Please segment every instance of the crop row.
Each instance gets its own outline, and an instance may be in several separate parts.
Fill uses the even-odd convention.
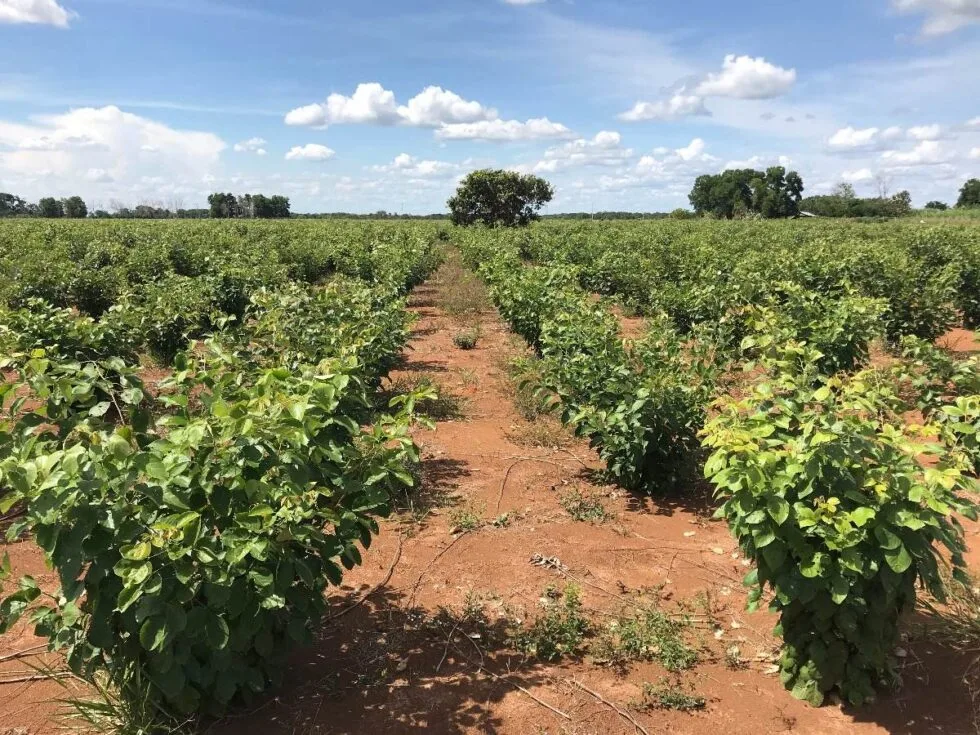
[[[943,599],[940,547],[945,547],[954,577],[965,580],[964,537],[958,516],[977,518],[973,501],[980,464],[980,358],[958,359],[911,334],[891,333],[901,354],[884,366],[869,366],[871,341],[896,325],[894,301],[867,296],[845,279],[818,293],[780,273],[751,299],[733,298],[719,315],[679,325],[676,311],[651,316],[645,337],[623,341],[617,318],[581,286],[591,282],[594,264],[526,259],[539,232],[515,234],[479,233],[460,238],[465,256],[487,281],[502,315],[535,349],[534,379],[543,400],[551,401],[574,431],[589,438],[614,479],[632,490],[683,492],[681,481],[696,482],[690,469],[700,466],[713,486],[722,516],[756,568],[746,579],[753,608],[765,597],[781,619],[776,631],[785,641],[780,666],[784,683],[797,696],[818,705],[834,689],[854,704],[868,700],[878,687],[895,681],[892,656],[902,615],[914,606],[919,584]],[[905,423],[910,410],[921,412],[923,427]],[[659,267],[645,261],[636,264],[636,274]],[[644,303],[664,306],[657,293],[649,293]],[[956,304],[937,305],[955,314]]]
[[[360,560],[388,509],[392,491],[412,484],[417,452],[409,434],[416,395],[399,396],[382,406],[377,388],[406,345],[410,321],[401,295],[435,264],[434,230],[426,240],[398,244],[408,233],[387,233],[363,243],[364,259],[332,257],[334,275],[322,284],[292,281],[270,253],[271,280],[259,262],[247,269],[263,279],[242,295],[242,309],[221,309],[213,286],[235,263],[235,253],[215,250],[205,271],[193,275],[171,273],[126,292],[97,318],[31,295],[2,315],[0,462],[3,512],[19,511],[7,538],[31,534],[59,576],[59,590],[42,589],[30,576],[14,581],[0,607],[0,630],[6,631],[25,615],[80,676],[109,683],[127,707],[159,726],[195,714],[220,712],[231,703],[250,699],[276,681],[289,648],[308,641],[325,609],[324,591]],[[144,356],[154,325],[191,315],[175,335],[169,367],[147,372]],[[206,310],[184,312],[170,290],[177,279],[211,299]],[[108,268],[123,271],[137,256],[121,247]],[[372,265],[356,277],[337,275],[359,260]],[[173,247],[156,243],[173,269]],[[86,247],[101,250],[106,244],[93,238]]]

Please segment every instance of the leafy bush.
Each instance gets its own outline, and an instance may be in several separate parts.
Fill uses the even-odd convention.
[[[62,589],[47,597],[29,577],[0,606],[0,629],[7,631],[24,613],[65,654],[73,671],[89,678],[105,671],[118,691],[148,697],[161,710],[172,715],[221,711],[230,703],[262,691],[276,678],[285,654],[293,644],[309,641],[311,627],[325,611],[324,588],[341,582],[342,570],[361,562],[357,544],[367,546],[378,529],[375,517],[387,514],[390,489],[412,480],[405,466],[419,458],[408,434],[410,399],[395,403],[396,414],[378,419],[369,433],[350,417],[367,407],[370,398],[352,360],[336,360],[292,370],[273,368],[251,373],[233,356],[217,348],[204,360],[178,359],[176,376],[165,384],[155,408],[169,411],[154,424],[125,422],[114,426],[96,414],[70,426],[47,413],[29,412],[7,420],[0,433],[9,446],[0,463],[6,489],[0,508],[23,502],[27,515],[10,533],[31,532],[58,573]],[[27,374],[3,387],[8,398],[23,384],[37,385]]]
[[[742,342],[742,349],[750,354],[775,354],[788,342],[793,341],[808,345],[820,353],[816,366],[822,374],[834,374],[841,371],[852,371],[867,363],[870,343],[881,332],[880,321],[886,307],[884,302],[859,296],[851,292],[819,294],[790,283],[778,284],[773,305],[751,307],[746,321],[751,333]]]
[[[718,514],[726,519],[745,553],[758,567],[745,580],[753,589],[749,607],[756,607],[766,586],[775,593],[770,607],[781,614],[777,632],[783,636],[782,680],[795,696],[818,706],[834,688],[847,700],[858,705],[873,696],[876,684],[893,681],[892,653],[897,642],[899,618],[914,605],[917,581],[926,585],[933,594],[941,596],[939,546],[948,549],[955,575],[963,573],[963,532],[954,512],[976,519],[974,504],[963,496],[973,484],[960,470],[941,461],[933,468],[920,463],[920,454],[943,460],[943,453],[916,440],[935,429],[912,430],[894,413],[902,404],[885,381],[872,372],[830,378],[818,375],[819,352],[792,342],[779,359],[784,368],[772,378],[762,378],[744,399],[724,398],[718,402],[719,415],[704,430],[704,444],[714,451],[704,469],[723,503]]]

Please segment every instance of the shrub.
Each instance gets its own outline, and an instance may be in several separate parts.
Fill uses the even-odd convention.
[[[472,350],[476,348],[479,338],[479,330],[475,328],[458,331],[453,337],[453,342],[456,347],[463,350]]]
[[[20,436],[0,462],[6,488],[0,508],[23,502],[27,516],[11,533],[31,532],[60,577],[61,590],[48,597],[27,577],[0,606],[0,630],[6,631],[25,613],[55,649],[63,650],[73,672],[90,679],[104,672],[122,696],[146,697],[156,709],[174,716],[201,712],[220,713],[230,703],[262,691],[276,678],[290,645],[311,640],[311,628],[325,610],[325,587],[341,582],[342,570],[360,563],[359,545],[367,546],[378,529],[376,517],[387,514],[390,489],[412,480],[404,466],[419,457],[408,433],[409,414],[395,403],[396,415],[377,420],[369,433],[351,418],[369,402],[366,388],[353,372],[356,362],[337,360],[293,371],[275,368],[252,373],[226,351],[214,349],[205,362],[178,357],[176,376],[166,384],[155,408],[171,411],[156,423],[111,425],[95,415],[74,426],[70,439],[44,414],[27,413],[0,429],[0,439]],[[16,383],[5,383],[3,396],[17,391]]]
[[[781,614],[777,630],[784,642],[780,668],[783,682],[795,696],[818,706],[833,688],[845,699],[858,705],[873,696],[876,684],[893,681],[892,653],[897,642],[899,617],[914,605],[918,581],[941,597],[939,545],[949,550],[955,575],[963,573],[963,532],[954,512],[976,519],[975,506],[962,496],[973,484],[957,469],[940,462],[935,468],[921,465],[919,455],[936,456],[935,450],[915,441],[935,427],[912,431],[893,412],[902,404],[875,372],[830,378],[817,374],[818,352],[791,342],[779,359],[784,368],[773,378],[762,378],[744,399],[724,398],[718,402],[719,415],[704,430],[704,444],[714,451],[704,469],[723,503],[718,514],[726,519],[745,553],[758,567],[745,580],[751,586],[750,609],[758,605],[765,587],[771,587],[775,595],[770,607]]]

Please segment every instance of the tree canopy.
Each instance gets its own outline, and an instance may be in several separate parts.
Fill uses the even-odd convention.
[[[480,222],[490,227],[503,226],[510,227],[525,226],[539,217],[539,209],[553,198],[554,190],[546,180],[532,175],[524,175],[511,171],[486,169],[472,172],[463,180],[454,196],[447,201],[453,224],[467,226]]]
[[[703,175],[697,178],[689,197],[692,206],[697,214],[731,219],[735,217],[757,214],[767,218],[789,217],[798,214],[804,188],[802,179],[796,171],[787,172],[783,166],[774,166],[763,172],[752,169],[730,169],[716,175]]]
[[[958,208],[975,207],[980,207],[980,179],[974,178],[967,181],[960,190],[960,194],[956,205]]]
[[[231,193],[218,193],[211,194],[208,198],[211,218],[288,218],[290,214],[290,203],[287,197],[279,195],[268,197],[262,194],[248,194],[237,196]]]

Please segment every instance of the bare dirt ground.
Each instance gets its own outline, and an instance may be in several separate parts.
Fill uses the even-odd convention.
[[[656,499],[629,495],[597,480],[600,463],[588,447],[544,422],[528,423],[515,406],[515,389],[507,371],[508,359],[524,349],[492,311],[481,314],[481,338],[474,350],[461,350],[452,342],[461,325],[440,309],[440,289],[453,288],[437,275],[414,293],[409,306],[419,317],[405,362],[392,378],[397,382],[434,381],[448,397],[433,408],[437,428],[416,432],[423,451],[421,487],[406,498],[342,588],[330,591],[331,612],[313,647],[294,653],[281,688],[207,730],[218,734],[498,733],[502,735],[680,733],[695,735],[778,733],[977,733],[970,691],[961,678],[973,658],[919,639],[917,622],[911,621],[903,660],[904,689],[860,710],[831,705],[815,709],[790,697],[771,670],[773,615],[746,612],[741,579],[748,570],[723,522],[712,521],[708,492],[695,483],[689,493]],[[507,640],[508,631],[541,615],[541,599],[550,585],[562,590],[568,583],[579,586],[585,611],[600,629],[622,612],[653,601],[665,611],[690,615],[689,643],[698,649],[698,664],[675,678],[656,663],[633,664],[620,671],[598,663],[587,653],[554,664],[523,656]],[[51,699],[65,694],[50,681],[0,685],[0,735],[33,735],[59,731]],[[645,682],[656,685],[666,678],[682,691],[705,697],[706,708],[692,713],[638,707]],[[15,571],[46,575],[37,548],[27,542],[9,547]],[[571,497],[598,500],[607,517],[592,521],[575,520],[567,509]],[[0,656],[40,642],[21,629],[0,639]],[[738,646],[740,665],[725,662],[730,647]]]

